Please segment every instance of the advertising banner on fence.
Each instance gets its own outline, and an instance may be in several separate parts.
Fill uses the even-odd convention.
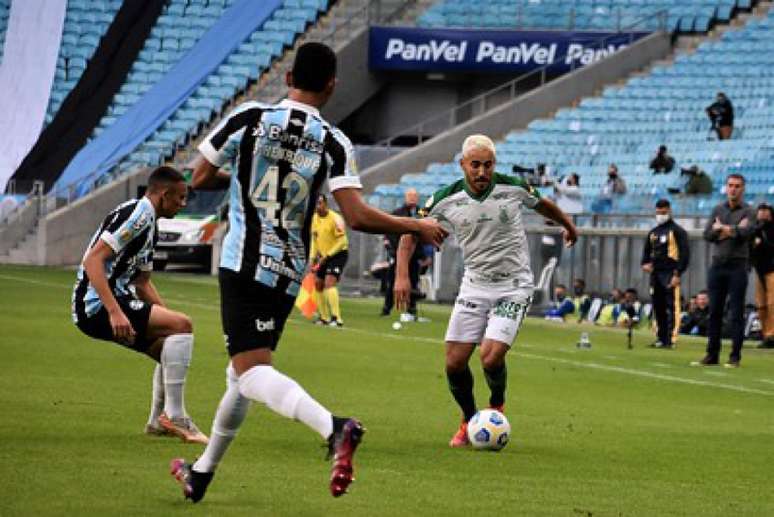
[[[625,33],[593,32],[473,30],[461,29],[439,29],[372,27],[370,31],[369,66],[373,70],[448,71],[485,71],[507,73],[521,73],[552,64],[551,72],[564,72],[574,68],[586,65],[608,56],[649,33],[645,32]]]

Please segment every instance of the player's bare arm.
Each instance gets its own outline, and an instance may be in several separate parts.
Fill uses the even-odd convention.
[[[563,233],[563,238],[567,247],[572,247],[577,240],[578,236],[577,230],[570,219],[555,203],[548,199],[541,198],[534,210],[543,216],[559,224],[564,228]]]
[[[449,233],[442,228],[438,222],[432,219],[418,219],[394,216],[381,211],[370,206],[363,200],[359,189],[351,188],[336,189],[333,194],[345,220],[352,229],[363,232],[376,234],[395,233],[401,234],[410,233],[415,234],[421,242],[432,244],[439,248]]]
[[[221,170],[216,166],[211,163],[203,156],[199,155],[194,162],[194,167],[191,184],[192,188],[202,190],[223,190],[228,188],[230,183],[230,173]]]
[[[165,305],[156,288],[151,279],[151,272],[141,272],[134,282],[134,284],[138,298],[149,303],[163,307]]]
[[[396,254],[396,265],[394,285],[393,288],[396,307],[399,311],[403,311],[407,310],[410,301],[411,285],[409,274],[409,262],[416,248],[417,242],[417,238],[412,234],[405,234],[401,236]]]
[[[105,262],[113,257],[114,252],[104,241],[100,240],[89,250],[84,260],[83,265],[89,280],[97,293],[109,316],[110,322],[115,338],[119,340],[132,340],[136,333],[128,319],[121,309],[108,283],[107,277],[104,266]]]

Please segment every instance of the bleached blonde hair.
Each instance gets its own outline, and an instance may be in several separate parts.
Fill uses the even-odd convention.
[[[488,136],[481,134],[475,134],[467,137],[464,141],[462,147],[462,156],[465,157],[468,153],[470,151],[474,149],[483,149],[491,151],[493,155],[496,155],[495,144]]]

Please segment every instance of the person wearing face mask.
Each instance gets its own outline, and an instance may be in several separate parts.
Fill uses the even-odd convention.
[[[574,303],[567,295],[566,285],[558,284],[554,291],[554,300],[546,311],[545,314],[545,319],[555,321],[559,321],[564,322],[566,317],[574,313],[576,308]]]
[[[585,293],[585,280],[578,278],[573,281],[573,303],[576,309],[579,322],[585,320],[588,316],[592,301],[591,297]]]
[[[613,201],[614,197],[626,194],[627,188],[625,181],[620,176],[618,170],[617,165],[611,163],[608,168],[608,179],[603,186],[599,195],[592,204],[592,211],[599,213],[607,213],[611,211],[613,207]]]
[[[755,292],[756,304],[761,327],[763,340],[759,346],[761,348],[774,348],[774,209],[766,203],[761,203],[757,209],[757,222],[755,232],[753,236],[753,245],[751,255],[751,261],[756,273],[754,277],[756,287]]]
[[[687,232],[672,220],[670,202],[664,198],[657,201],[655,210],[656,225],[646,236],[641,263],[643,271],[650,274],[650,284],[653,307],[657,323],[657,341],[652,345],[656,347],[671,349],[678,334],[681,317],[680,298],[680,277],[689,265],[690,253]]]

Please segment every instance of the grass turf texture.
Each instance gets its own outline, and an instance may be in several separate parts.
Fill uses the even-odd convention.
[[[527,320],[508,359],[509,383],[506,413],[513,427],[511,442],[500,454],[448,449],[447,442],[458,423],[458,411],[446,389],[441,341],[450,308],[422,306],[429,324],[405,324],[398,333],[390,328],[395,318],[378,318],[379,300],[343,300],[344,329],[319,328],[294,314],[288,324],[275,363],[335,413],[359,415],[369,430],[356,460],[357,480],[348,496],[334,500],[326,489],[329,470],[319,438],[302,425],[279,417],[255,404],[220,468],[204,502],[194,506],[184,500],[166,470],[170,457],[196,457],[201,447],[142,434],[149,404],[153,363],[141,355],[82,336],[70,322],[69,303],[74,272],[56,269],[0,267],[0,411],[0,515],[67,514],[184,515],[773,515],[774,413],[774,353],[747,349],[740,370],[690,368],[687,364],[703,355],[704,341],[683,337],[676,352],[646,348],[653,338],[648,332],[636,331],[633,350],[627,350],[625,331]],[[186,393],[188,410],[206,433],[225,384],[226,357],[220,328],[217,286],[211,278],[161,274],[153,278],[169,305],[194,317],[196,345]],[[478,402],[484,408],[488,392],[477,360],[472,360]],[[574,345],[583,329],[591,332],[592,350],[577,350]]]

